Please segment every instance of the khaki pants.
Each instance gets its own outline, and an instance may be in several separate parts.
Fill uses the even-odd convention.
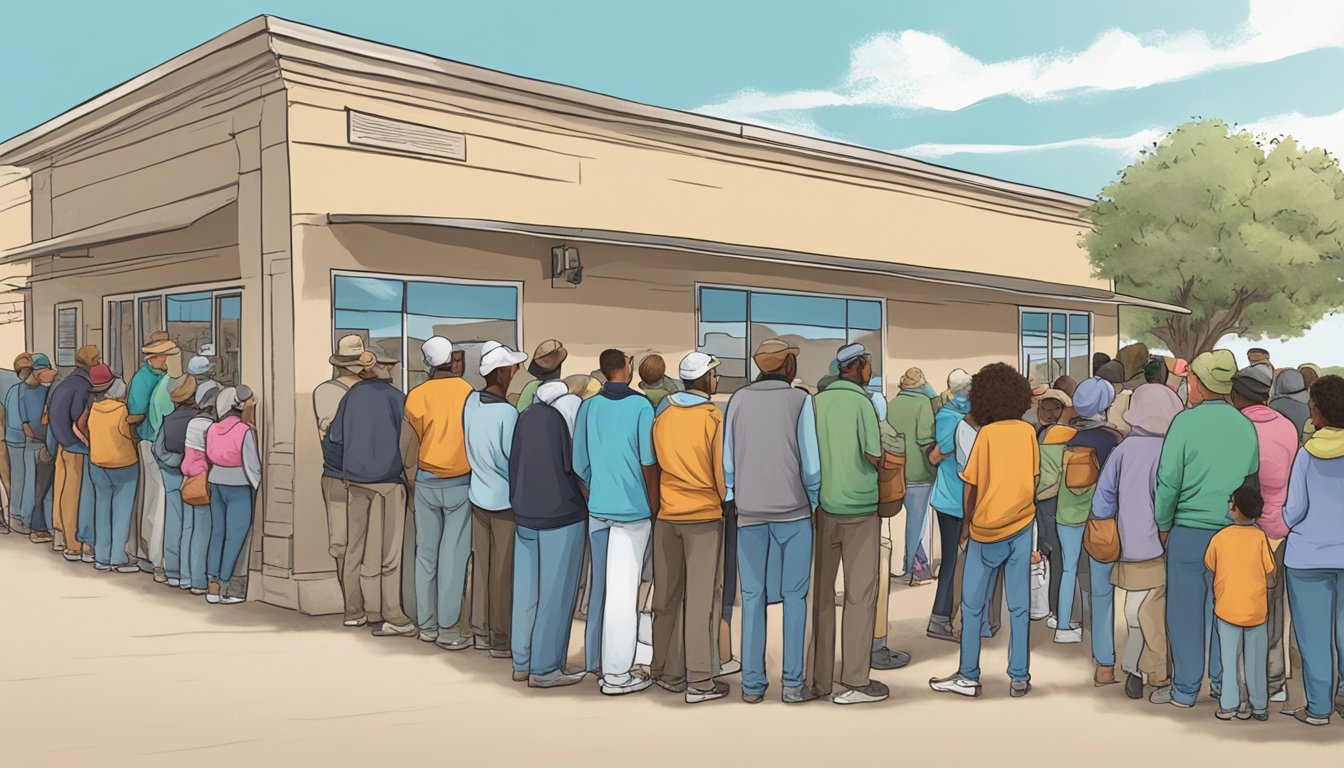
[[[1124,609],[1128,634],[1121,655],[1122,671],[1131,674],[1143,674],[1150,686],[1161,687],[1170,684],[1170,664],[1166,626],[1166,574],[1165,557],[1160,557],[1137,563],[1117,562],[1112,573],[1112,583],[1127,593]]]
[[[472,504],[472,577],[470,627],[478,642],[486,644],[492,649],[508,651],[511,646],[511,629],[513,562],[516,528],[512,510],[487,511]]]
[[[813,600],[813,640],[811,654],[810,684],[820,694],[829,696],[834,682],[836,628],[834,586],[842,561],[844,568],[844,596],[841,632],[841,684],[850,688],[862,688],[868,686],[873,634],[876,618],[879,585],[880,519],[876,514],[834,516],[820,509],[816,515],[814,553],[814,587],[818,592]]]
[[[68,451],[62,447],[58,447],[53,492],[54,514],[54,527],[63,533],[64,549],[67,553],[78,554],[87,549],[91,554],[92,548],[77,541],[78,519],[85,455]]]
[[[324,475],[321,479],[321,488],[328,524],[329,554],[335,559],[337,578],[344,590],[344,566],[347,542],[347,514],[348,492],[344,481]]]
[[[653,532],[653,655],[651,669],[654,678],[674,687],[686,683],[695,688],[711,686],[718,640],[723,560],[722,553],[723,523],[722,519],[696,523],[655,522]]]
[[[878,593],[876,607],[876,617],[873,637],[874,641],[882,641],[887,637],[889,630],[889,607],[890,577],[880,577],[878,581]],[[879,561],[880,574],[890,574],[890,565],[893,547],[892,540],[886,536],[880,538]],[[880,644],[874,642],[875,648]]]
[[[343,568],[343,583],[359,584],[361,565],[378,563],[382,619],[392,624],[402,626],[412,623],[401,608],[401,570],[406,511],[406,488],[398,483],[361,484],[348,482],[346,559]],[[372,618],[366,615],[362,589],[345,589],[345,620]],[[369,547],[370,526],[377,526],[381,532],[381,546]]]

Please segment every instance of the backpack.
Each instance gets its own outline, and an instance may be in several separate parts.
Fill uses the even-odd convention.
[[[1056,519],[1059,524],[1076,526],[1083,525],[1088,519],[1092,502],[1101,467],[1095,448],[1071,445],[1064,448],[1062,460],[1062,479],[1058,499]],[[1105,431],[1119,442],[1121,435],[1111,427],[1099,427]]]
[[[1067,442],[1077,434],[1075,429],[1060,425],[1051,425],[1040,432],[1038,439],[1040,446],[1040,473],[1037,485],[1036,499],[1040,501],[1055,498],[1059,492],[1063,468],[1063,456]]]

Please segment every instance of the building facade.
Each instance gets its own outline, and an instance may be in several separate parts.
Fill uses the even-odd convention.
[[[863,341],[885,381],[916,364],[936,383],[952,368],[1013,361],[1035,380],[1087,376],[1092,351],[1115,352],[1120,305],[1173,308],[1117,294],[1092,272],[1079,242],[1087,199],[968,174],[869,150],[621,100],[456,63],[269,17],[260,16],[0,146],[0,325],[0,356],[38,348],[68,366],[80,344],[97,343],[113,368],[129,375],[147,334],[164,327],[186,351],[213,354],[224,381],[249,384],[257,393],[265,469],[253,539],[251,591],[257,599],[310,613],[337,612],[340,602],[318,490],[321,460],[310,394],[329,375],[333,339],[350,332],[403,361],[394,376],[406,388],[426,378],[419,342],[440,333],[472,351],[491,338],[528,351],[545,338],[560,338],[570,351],[565,373],[592,371],[603,348],[661,352],[670,362],[696,348],[723,358],[726,391],[752,377],[749,351],[764,337],[792,337],[803,349],[800,378],[815,386],[840,343]]]

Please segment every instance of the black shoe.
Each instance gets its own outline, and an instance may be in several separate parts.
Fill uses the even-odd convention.
[[[1144,683],[1141,675],[1129,674],[1125,681],[1125,693],[1128,698],[1134,700],[1142,699],[1144,691]]]
[[[937,617],[930,619],[926,632],[927,636],[934,639],[944,640],[949,642],[958,643],[959,639],[957,635],[953,630],[950,620]]]
[[[875,670],[884,671],[897,669],[907,666],[911,660],[910,654],[899,650],[881,648],[871,652],[870,659],[870,667]]]

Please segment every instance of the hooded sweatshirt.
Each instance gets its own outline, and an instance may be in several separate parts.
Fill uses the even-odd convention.
[[[1295,569],[1344,569],[1344,487],[1344,429],[1322,428],[1298,452],[1292,467],[1288,490],[1288,499],[1283,512],[1283,521],[1290,530],[1286,543],[1285,566]]]
[[[1270,539],[1283,539],[1289,531],[1283,521],[1283,507],[1286,500],[1288,482],[1295,455],[1298,450],[1298,434],[1295,427],[1288,419],[1265,405],[1255,405],[1241,411],[1254,425],[1258,437],[1260,490],[1264,501],[1263,513],[1255,522]]]
[[[1296,370],[1289,369],[1281,372],[1274,382],[1274,395],[1269,404],[1270,408],[1286,417],[1297,429],[1299,441],[1305,438],[1305,427],[1310,418],[1308,395],[1301,373]]]
[[[1154,496],[1157,484],[1157,470],[1163,444],[1163,436],[1155,435],[1137,427],[1132,427],[1130,432],[1109,455],[1103,466],[1091,504],[1091,516],[1097,519],[1116,518],[1121,547],[1121,562],[1142,562],[1159,557],[1163,552],[1154,512]]]
[[[970,401],[964,396],[955,396],[935,414],[935,435],[939,450],[945,456],[936,469],[935,480],[930,502],[931,506],[940,513],[958,518],[963,517],[963,501],[964,485],[959,475],[962,468],[956,460],[957,450],[956,434],[958,426],[970,411]]]
[[[663,402],[665,407],[655,420],[652,429],[654,451],[661,469],[658,520],[676,523],[695,523],[712,521],[722,518],[722,503],[726,493],[723,463],[723,417],[709,399],[699,392],[672,392]]]
[[[512,438],[512,449],[508,455],[509,503],[519,526],[536,530],[549,530],[584,522],[587,515],[586,505],[572,463],[572,440],[566,418],[551,404],[535,398],[533,405],[518,415]]]

